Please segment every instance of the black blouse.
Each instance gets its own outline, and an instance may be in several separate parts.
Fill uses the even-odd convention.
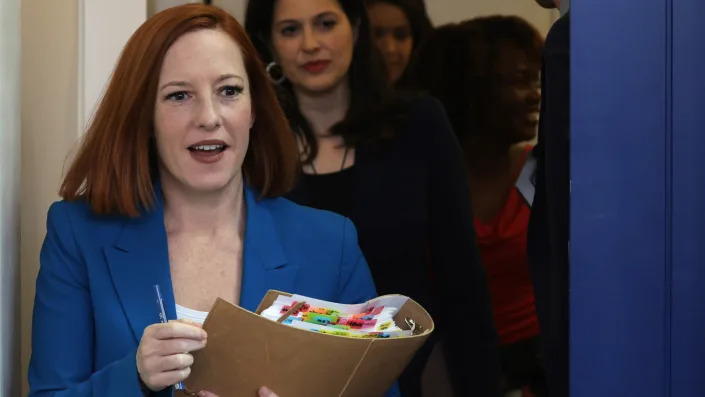
[[[310,207],[332,211],[344,216],[350,218],[352,214],[353,202],[353,187],[355,167],[353,166],[337,172],[322,174],[301,174],[296,189],[299,193],[304,192],[307,198],[306,205]],[[292,197],[297,194],[292,192]]]

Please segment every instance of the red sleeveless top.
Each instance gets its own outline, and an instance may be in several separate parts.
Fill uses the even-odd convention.
[[[539,329],[532,283],[529,271],[527,253],[527,233],[530,210],[517,188],[513,186],[504,206],[494,219],[486,223],[476,218],[474,222],[477,234],[478,244],[488,280],[496,327],[502,346],[539,335]],[[526,154],[532,149],[529,147]]]

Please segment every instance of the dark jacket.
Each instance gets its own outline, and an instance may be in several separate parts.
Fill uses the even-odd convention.
[[[354,200],[350,217],[357,227],[360,246],[369,264],[379,294],[397,293],[409,296],[427,308],[436,321],[437,331],[443,340],[451,379],[457,396],[499,396],[500,376],[497,335],[494,327],[487,283],[477,247],[463,154],[442,107],[437,100],[427,97],[409,101],[408,118],[392,140],[380,145],[356,147],[352,196]],[[412,363],[400,380],[403,395],[417,395],[425,357],[421,363]],[[307,206],[307,188],[301,184],[290,195],[290,199]],[[428,347],[422,355],[431,352]]]
[[[538,141],[533,153],[537,160],[535,179],[536,190],[530,219],[527,245],[543,345],[544,363],[550,395],[557,397],[569,396],[569,345],[568,340],[569,318],[569,228],[570,176],[569,108],[570,98],[569,13],[556,22],[547,35],[542,76],[542,99]]]

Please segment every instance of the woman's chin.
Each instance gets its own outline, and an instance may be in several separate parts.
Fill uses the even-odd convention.
[[[297,87],[300,91],[315,95],[318,95],[328,93],[334,90],[340,84],[340,80],[336,80],[334,75],[330,73],[326,73],[316,76],[309,76],[301,80]]]
[[[196,193],[201,194],[214,194],[220,192],[229,188],[233,187],[235,183],[235,178],[203,178],[203,179],[191,181],[188,185],[188,189]]]

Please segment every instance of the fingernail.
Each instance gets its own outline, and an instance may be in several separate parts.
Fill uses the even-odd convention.
[[[266,387],[261,387],[258,391],[259,397],[269,397],[273,392],[269,389]]]

